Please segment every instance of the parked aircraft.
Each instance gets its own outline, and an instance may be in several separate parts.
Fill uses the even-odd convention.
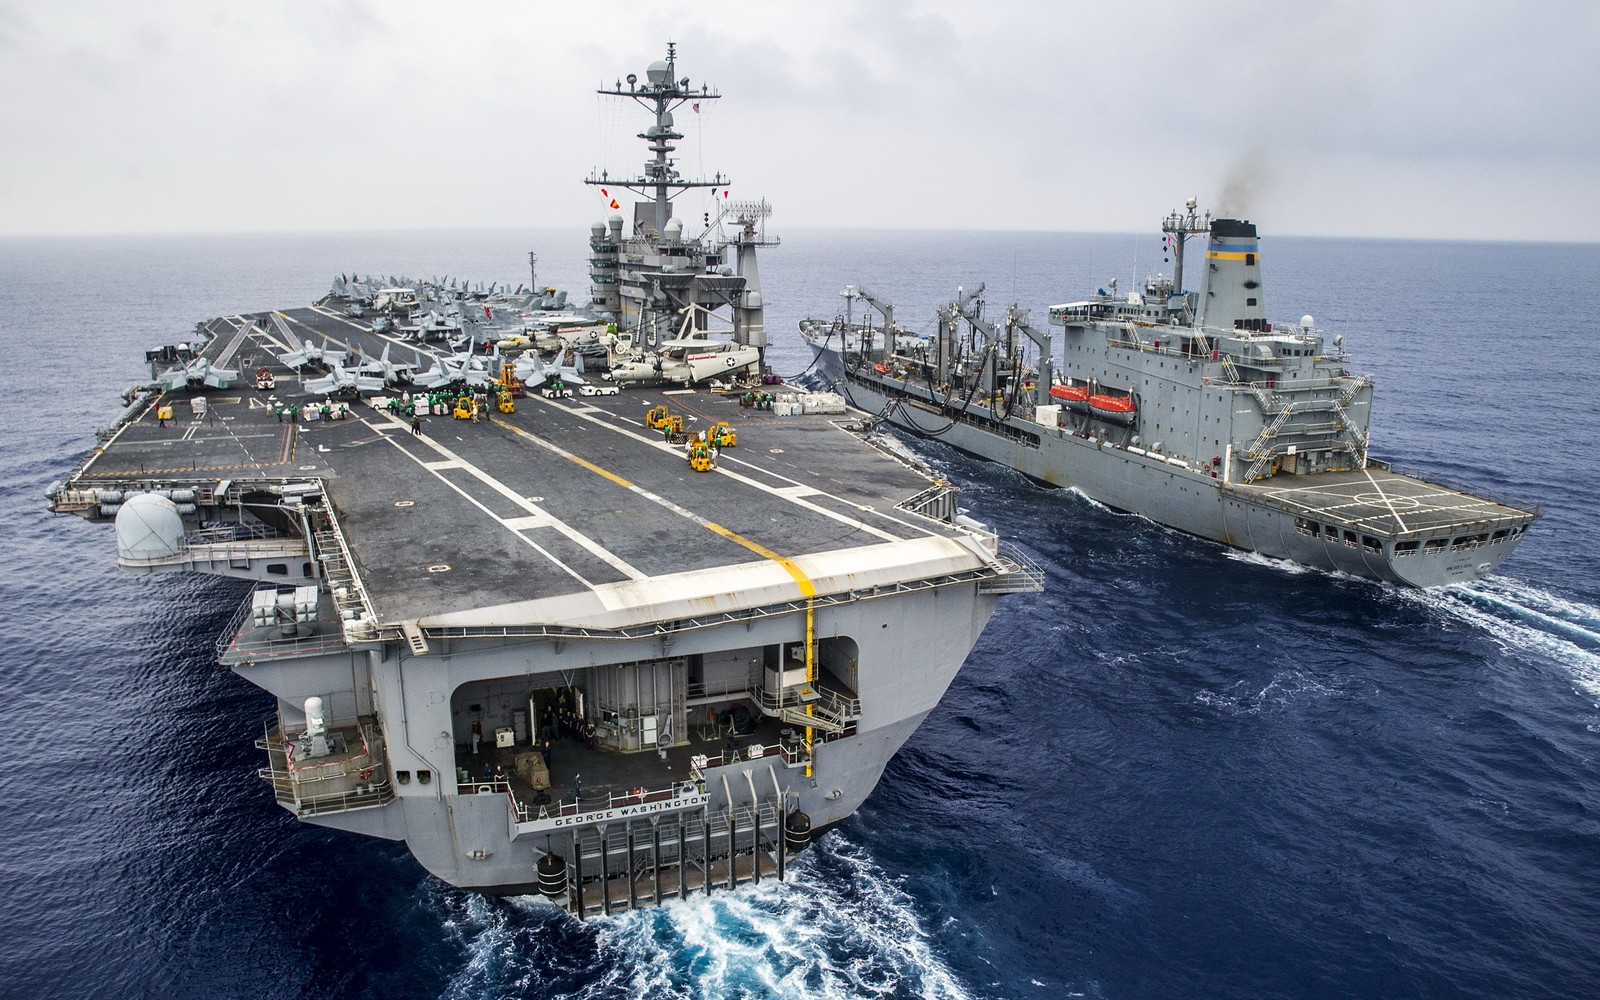
[[[689,385],[715,377],[721,377],[747,370],[759,364],[761,353],[754,347],[742,346],[732,342],[699,338],[683,338],[662,342],[659,351],[647,352],[640,358],[624,362],[612,370],[612,378],[619,382],[662,382]]]
[[[209,388],[227,388],[241,376],[238,370],[216,367],[206,358],[197,358],[183,366],[170,369],[157,375],[155,381],[165,391],[172,391],[184,387],[192,389]]]

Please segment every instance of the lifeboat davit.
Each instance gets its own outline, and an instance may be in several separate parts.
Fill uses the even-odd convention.
[[[1050,395],[1064,404],[1067,409],[1079,412],[1088,410],[1090,394],[1087,386],[1069,385],[1053,385],[1050,390]]]
[[[1091,394],[1088,398],[1088,405],[1093,415],[1101,419],[1121,424],[1130,425],[1136,420],[1136,404],[1132,396],[1116,396],[1100,394]]]

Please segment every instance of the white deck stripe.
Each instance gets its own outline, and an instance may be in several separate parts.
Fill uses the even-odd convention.
[[[778,478],[789,479],[781,473],[762,468],[750,462],[731,457],[724,450],[719,457],[719,466],[712,471],[788,502],[862,531],[886,541],[902,541],[900,537],[876,528],[836,511],[804,501],[801,496],[820,495],[830,496],[852,507],[860,508],[859,503],[838,497],[797,482],[792,487],[774,487],[724,468],[720,463],[724,461],[738,464]],[[579,410],[559,405],[554,401],[540,398],[535,402],[571,413],[586,421],[621,435],[681,457],[679,449],[662,441],[659,436],[646,434],[593,417]],[[931,536],[938,534],[919,525],[890,518]]]
[[[594,586],[522,533],[530,527],[552,527],[603,562],[632,579],[643,580],[649,577],[577,530],[536,505],[480,468],[460,457],[429,435],[423,434],[412,437],[447,458],[445,463],[425,462],[402,447],[401,451],[480,508],[489,517],[500,524],[586,586]],[[444,477],[441,472],[444,468],[464,470],[517,505],[533,518],[539,519],[537,524],[527,524],[529,517],[502,518]],[[390,430],[410,430],[406,426],[397,422],[387,422]],[[400,447],[394,436],[388,441]],[[369,425],[381,427],[368,419]]]

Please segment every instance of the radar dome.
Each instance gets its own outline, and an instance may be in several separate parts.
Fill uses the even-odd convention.
[[[605,235],[606,227],[604,221],[598,221],[591,225],[591,236],[595,239],[600,239]]]
[[[1309,314],[1304,314],[1300,320],[1300,326],[1303,331],[1310,332],[1314,327],[1314,317]]]
[[[671,83],[668,64],[664,61],[657,60],[647,68],[646,75],[650,84],[657,86],[665,86]]]
[[[185,531],[181,516],[176,505],[168,498],[149,493],[138,493],[129,497],[118,511],[115,519],[118,559],[123,560],[145,560],[167,558],[178,555],[182,550]]]
[[[306,699],[304,703],[304,711],[306,716],[307,730],[307,735],[320,735],[327,732],[327,723],[323,698],[314,696]]]

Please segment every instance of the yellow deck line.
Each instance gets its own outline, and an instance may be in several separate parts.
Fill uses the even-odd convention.
[[[799,586],[804,597],[810,598],[816,595],[815,585],[803,571],[791,560],[721,525],[711,522],[702,522],[706,528],[748,549],[753,552],[777,563],[786,570]]]
[[[809,599],[817,594],[814,583],[792,560],[728,528],[705,519],[691,511],[567,450],[563,449],[500,418],[493,418],[493,424],[519,435],[599,476],[671,510],[764,558],[777,563],[795,580],[803,596]]]

